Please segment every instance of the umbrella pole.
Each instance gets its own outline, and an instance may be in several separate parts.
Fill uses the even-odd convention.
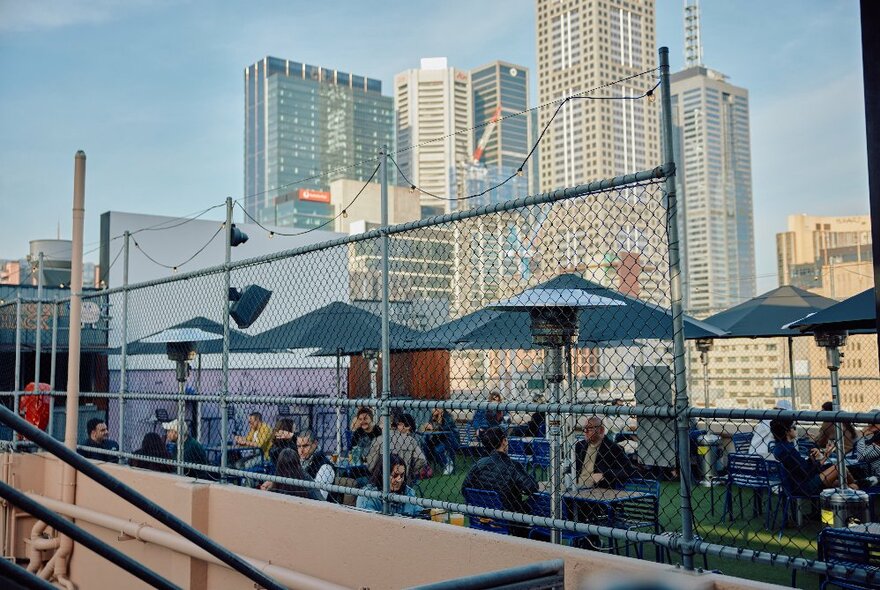
[[[336,408],[336,451],[337,457],[341,457],[342,451],[342,429],[341,406],[337,405]],[[342,398],[341,383],[341,361],[340,350],[337,348],[336,359],[336,398]]]
[[[791,393],[792,409],[797,411],[798,407],[793,360],[793,337],[788,335],[788,351],[790,375]]]

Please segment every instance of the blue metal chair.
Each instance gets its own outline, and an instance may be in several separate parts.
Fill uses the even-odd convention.
[[[552,518],[552,499],[550,494],[541,492],[532,494],[528,502],[530,514],[535,516],[548,518]],[[586,534],[563,530],[559,530],[562,543],[568,542],[572,542],[589,537]],[[551,536],[551,529],[546,527],[537,526],[533,526],[528,534],[530,539],[535,537],[548,538]],[[561,519],[571,521],[576,519],[570,517],[569,510],[569,503],[563,501]]]
[[[753,513],[759,512],[762,496],[766,494],[765,527],[770,530],[775,519],[775,513],[773,509],[773,489],[778,486],[779,482],[771,478],[766,459],[757,455],[753,455],[733,453],[728,457],[728,476],[725,497],[725,504],[722,522],[726,519],[728,513],[733,520],[733,488],[737,486],[737,493],[740,504],[740,515],[743,511],[742,498],[742,488],[753,490]]]
[[[488,509],[492,509],[501,511],[505,510],[504,506],[498,493],[494,491],[469,488],[464,488],[462,491],[466,504]],[[469,516],[469,528],[509,535],[510,531],[509,525],[506,521],[487,517]]]
[[[733,434],[732,439],[735,451],[735,453],[744,454],[748,454],[750,449],[753,433],[749,432],[738,432]]]
[[[788,522],[790,507],[793,501],[797,507],[797,500],[806,500],[811,501],[818,500],[818,495],[811,496],[797,493],[794,488],[785,469],[780,468],[777,471],[780,478],[780,497],[779,501],[782,505],[782,515],[778,538],[781,539],[785,527]]]
[[[508,437],[508,451],[507,453],[510,459],[525,466],[528,466],[531,460],[531,456],[526,454],[526,449],[524,441],[521,437]]]
[[[534,471],[539,467],[546,471],[550,469],[550,443],[548,439],[536,438],[532,442],[532,454],[531,465]]]
[[[660,534],[659,514],[660,482],[656,480],[633,478],[626,482],[622,489],[646,494],[650,498],[630,500],[614,506],[614,519],[613,526],[630,530],[648,529],[656,534]],[[656,545],[656,560],[662,563],[664,556],[662,546]],[[643,543],[639,541],[636,545],[636,554],[638,558],[643,558]],[[625,543],[626,555],[629,556],[629,542]],[[619,553],[619,548],[615,540],[615,548]]]
[[[847,569],[846,574],[828,573],[820,586],[820,590],[831,584],[847,589],[858,590],[866,590],[880,587],[880,535],[862,532],[856,532],[846,528],[826,528],[820,532],[818,540],[818,558],[832,566],[840,566]],[[864,571],[867,577],[865,581],[855,581],[847,574],[854,570]]]

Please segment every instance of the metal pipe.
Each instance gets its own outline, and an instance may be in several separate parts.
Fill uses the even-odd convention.
[[[175,535],[146,524],[120,518],[78,506],[63,503],[56,500],[29,493],[28,496],[60,514],[96,525],[111,531],[120,532],[137,540],[166,548],[199,560],[226,567],[230,566],[196,545]],[[252,566],[272,576],[288,587],[307,590],[325,588],[333,590],[343,590],[341,586],[261,560],[246,556],[237,556]]]
[[[336,443],[337,457],[341,457],[342,453],[342,429],[341,406],[336,406]],[[336,397],[343,397],[341,389],[341,349],[337,349],[336,360]]]
[[[20,295],[16,300],[16,315],[15,338],[15,357],[13,399],[13,410],[17,416],[19,413],[19,393],[21,389],[21,325],[22,301]]]
[[[838,346],[828,346],[826,349],[826,358],[830,376],[833,410],[840,410],[839,376],[838,372],[840,364],[840,354]],[[836,445],[839,489],[843,490],[847,489],[846,480],[846,470],[845,449],[843,431],[843,426],[841,422],[835,422],[835,429]]]
[[[220,458],[221,474],[227,467],[227,451],[228,429],[227,398],[229,394],[229,349],[230,345],[229,314],[229,292],[231,285],[231,231],[233,215],[233,202],[231,197],[227,197],[226,202],[225,243],[225,262],[223,266],[224,288],[221,295],[222,305],[222,316],[223,334],[221,364],[221,375],[222,383],[219,407],[220,413]]]
[[[861,37],[867,154],[868,165],[869,197],[871,216],[875,313],[875,329],[878,346],[880,346],[880,59],[880,40],[875,33],[880,22],[880,6],[875,2],[861,0],[860,5]]]
[[[26,570],[32,573],[36,573],[42,568],[42,555],[39,550],[38,541],[43,540],[51,540],[54,546],[46,548],[56,549],[58,543],[58,539],[46,539],[41,536],[49,524],[39,519],[32,527],[28,541],[29,545],[27,552],[29,563]]]
[[[54,432],[54,420],[55,398],[54,393],[56,389],[57,342],[58,324],[58,302],[56,297],[53,303],[52,338],[50,364],[50,378],[49,382],[50,388],[48,432],[52,436]]]
[[[551,518],[555,520],[561,518],[561,501],[560,478],[561,465],[560,454],[560,443],[561,435],[560,420],[561,416],[557,408],[549,417],[550,459],[551,514]],[[554,367],[558,366],[558,360],[552,357],[561,355],[562,351],[559,347],[549,348],[545,351],[545,364]],[[553,376],[551,391],[551,404],[558,406],[560,402],[560,392],[561,386],[559,380]],[[561,544],[561,531],[554,526],[551,530],[551,542],[555,544]]]
[[[42,321],[43,275],[44,254],[41,250],[38,255],[38,275],[35,332],[35,353],[34,372],[35,394],[40,395],[41,349]]]
[[[121,568],[154,587],[169,590],[180,590],[180,587],[145,567],[139,562],[103,542],[93,535],[49,510],[23,493],[4,483],[0,483],[0,496],[9,502],[42,521],[50,524],[59,532],[75,540],[101,557],[110,561]],[[48,541],[58,541],[58,539],[44,539]],[[61,560],[60,552],[55,556]],[[39,544],[35,550],[40,549]]]
[[[409,590],[477,590],[507,586],[520,588],[525,587],[525,582],[534,581],[553,576],[563,576],[565,561],[563,559],[545,561],[506,569],[478,574],[466,577],[413,587]],[[542,585],[539,587],[551,587]]]
[[[120,371],[119,398],[118,402],[119,408],[119,442],[122,449],[132,448],[126,444],[125,435],[125,394],[127,390],[127,359],[128,321],[129,291],[128,287],[129,277],[129,257],[130,233],[127,229],[123,235],[123,265],[122,320],[121,333],[122,339],[121,348]]]
[[[39,446],[57,457],[68,465],[84,474],[98,484],[104,487],[210,553],[250,579],[268,589],[283,590],[278,583],[254,568],[208,537],[181,520],[129,486],[118,480],[40,430],[14,414],[5,407],[0,406],[0,421],[23,434]],[[66,504],[74,504],[69,500]]]
[[[788,335],[788,352],[790,373],[791,393],[792,409],[797,411],[798,405],[794,368],[793,351],[793,337]]]
[[[673,326],[673,342],[675,393],[678,429],[678,449],[682,526],[682,559],[684,568],[689,571],[693,570],[693,516],[690,494],[691,483],[689,441],[689,421],[685,413],[689,405],[685,359],[679,242],[677,197],[675,179],[669,63],[669,49],[662,46],[659,51],[661,86],[661,99],[663,135],[663,159],[672,170],[665,180],[667,201],[667,236],[669,256],[670,301]]]
[[[185,401],[182,397],[185,391],[185,381],[178,380],[178,391],[180,395],[177,404],[177,433],[176,450],[177,468],[176,470],[178,475],[183,475],[184,447],[185,441],[189,434],[185,419]],[[185,361],[177,361],[177,363],[185,365]],[[181,370],[179,366],[177,372],[180,376]],[[224,455],[226,450],[221,448],[221,451]],[[182,373],[185,375],[185,366]]]
[[[389,293],[389,233],[382,231],[381,236],[381,275],[382,279],[381,306],[381,331],[382,401],[387,402],[390,397],[391,364],[390,347],[390,316]],[[391,434],[390,413],[388,405],[381,405],[383,448],[382,466],[383,482],[383,513],[390,514],[390,504],[386,495],[390,493],[390,440]],[[381,153],[380,175],[381,197],[381,214],[380,225],[383,230],[388,227],[388,145],[383,145]]]

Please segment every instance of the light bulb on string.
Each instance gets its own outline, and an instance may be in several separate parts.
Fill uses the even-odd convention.
[[[516,174],[518,177],[522,177],[524,176],[524,172],[522,168],[521,167],[517,169]]]
[[[172,273],[175,274],[178,272],[178,267],[176,266],[175,265],[172,269]]]
[[[268,236],[269,239],[273,239],[275,235],[274,231],[269,231]]]
[[[348,216],[347,210],[343,209],[342,212],[342,216],[343,218],[347,218]]]
[[[654,103],[656,100],[656,96],[653,89],[652,89],[648,91],[646,95],[650,103]]]
[[[411,184],[409,188],[409,192],[412,193],[414,193],[416,189],[416,186],[413,184]]]

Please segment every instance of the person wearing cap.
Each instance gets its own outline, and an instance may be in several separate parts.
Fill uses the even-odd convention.
[[[749,448],[749,454],[758,455],[770,461],[776,461],[777,459],[770,450],[770,444],[774,439],[770,429],[770,420],[766,419],[761,421],[755,426]],[[779,399],[776,403],[774,409],[783,410],[791,410],[792,406],[791,401],[787,399]]]
[[[527,499],[539,489],[538,484],[522,465],[512,460],[508,455],[508,437],[501,427],[491,427],[482,433],[481,440],[486,447],[492,450],[489,455],[480,459],[471,467],[462,484],[462,494],[466,488],[497,492],[505,509],[514,512],[528,512]],[[529,529],[525,526],[508,523],[512,535],[527,537]]]
[[[876,478],[880,478],[880,424],[876,423],[869,423],[863,430],[863,437],[857,440],[855,444],[856,454],[859,461],[868,463],[869,475],[875,478],[875,481],[870,482],[873,487],[877,485]],[[876,415],[880,416],[880,408],[869,410]]]
[[[400,414],[392,425],[390,436],[390,451],[403,459],[407,464],[407,483],[411,483],[417,480],[422,472],[428,465],[427,459],[415,435],[416,425],[414,417],[409,414]],[[381,437],[374,440],[367,455],[366,463],[371,473],[381,461],[382,455],[383,441]]]
[[[166,440],[168,443],[183,444],[183,462],[191,464],[207,465],[208,463],[206,452],[200,443],[196,440],[188,436],[186,424],[184,420],[176,419],[168,422],[162,423],[162,427],[166,430]],[[183,474],[189,477],[205,479],[211,479],[210,475],[205,472],[186,466],[183,470]],[[174,458],[176,461],[176,454]]]

